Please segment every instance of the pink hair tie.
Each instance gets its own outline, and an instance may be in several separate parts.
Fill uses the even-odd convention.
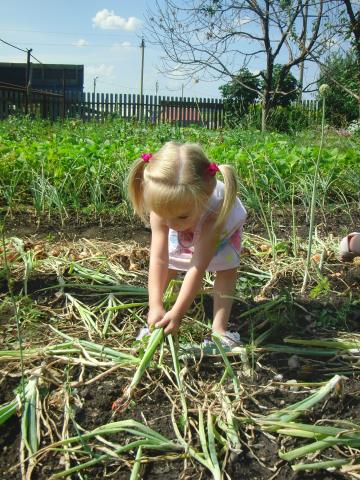
[[[142,160],[146,163],[148,163],[152,157],[152,154],[150,153],[145,153],[141,154],[141,156]]]
[[[210,176],[215,176],[216,174],[216,172],[220,171],[218,166],[217,164],[213,162],[214,163],[209,163],[209,164],[206,168],[205,173]]]

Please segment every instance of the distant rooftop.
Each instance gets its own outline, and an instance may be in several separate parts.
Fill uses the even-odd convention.
[[[66,91],[83,91],[84,77],[84,65],[62,64],[44,64],[30,63],[30,80],[33,87],[38,89],[53,90],[62,90],[64,87]],[[0,82],[16,85],[24,86],[26,82],[26,77],[27,63],[18,63],[0,62]]]

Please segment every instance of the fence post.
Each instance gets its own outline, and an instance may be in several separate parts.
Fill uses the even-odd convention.
[[[107,119],[109,112],[109,94],[106,94],[105,97],[105,119]]]
[[[143,99],[143,95],[136,94],[136,118],[140,123],[142,120],[142,111]]]
[[[119,103],[117,105],[117,110],[121,118],[123,118],[124,114],[123,116],[123,107],[122,98],[122,94],[119,94]],[[117,99],[117,94],[116,97]]]
[[[162,122],[161,115],[162,115],[161,110],[161,105],[160,107],[161,101],[161,96],[155,96],[155,105],[156,119],[156,123],[157,125],[161,123]]]

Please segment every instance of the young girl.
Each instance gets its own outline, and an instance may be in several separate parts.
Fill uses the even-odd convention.
[[[129,196],[136,213],[146,222],[150,222],[152,232],[148,286],[149,294],[148,324],[163,327],[166,334],[177,332],[181,321],[200,288],[205,271],[216,272],[214,291],[213,332],[220,335],[223,345],[231,348],[236,346],[241,342],[238,333],[228,332],[228,324],[232,303],[231,297],[234,293],[241,243],[242,228],[246,218],[246,211],[237,196],[237,182],[234,170],[231,166],[210,163],[199,145],[168,142],[155,154],[142,154],[141,158],[135,161],[130,172],[128,183]],[[162,302],[164,292],[170,280],[175,278],[179,271],[186,272],[177,300],[169,311],[165,311]],[[222,174],[224,183],[216,179],[217,174]]]

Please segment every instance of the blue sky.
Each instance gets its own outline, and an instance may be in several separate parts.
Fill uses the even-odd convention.
[[[32,54],[43,63],[84,64],[85,76],[85,91],[92,91],[95,76],[97,92],[120,93],[139,93],[140,87],[141,55],[140,47],[141,37],[144,26],[144,16],[147,2],[143,0],[105,0],[56,0],[12,0],[1,3],[0,38],[23,49],[33,48]],[[182,82],[165,77],[156,70],[161,52],[151,45],[145,47],[144,78],[144,94],[155,94],[157,88],[160,95],[181,96]],[[205,82],[193,85],[184,88],[184,96],[219,96],[217,84]],[[26,62],[26,54],[0,42],[0,62]]]
[[[23,49],[32,48],[34,56],[43,63],[83,64],[85,69],[85,91],[92,91],[95,77],[97,91],[107,93],[139,93],[140,83],[141,52],[139,47],[142,33],[146,27],[144,23],[144,16],[147,5],[151,5],[151,0],[72,0],[11,0],[1,2],[0,38]],[[160,95],[181,96],[183,81],[167,78],[156,70],[162,51],[148,44],[145,49],[144,94],[155,94],[157,88]],[[199,83],[190,83],[184,87],[184,96],[211,97],[219,97],[218,86],[226,82],[207,82],[200,80]],[[26,54],[0,42],[0,62],[25,62]],[[308,78],[314,77],[314,72],[309,70]]]

